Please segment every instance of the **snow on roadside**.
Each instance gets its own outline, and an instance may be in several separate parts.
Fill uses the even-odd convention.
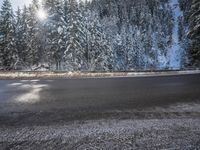
[[[164,108],[162,107],[154,107],[145,109],[144,112],[146,111],[147,112],[159,112],[161,114],[164,112],[169,112],[167,113],[175,112],[180,114],[183,113],[187,112],[188,113],[200,113],[200,104],[197,99],[197,102],[185,103],[177,103]]]
[[[74,122],[73,124],[65,125],[44,126],[40,126],[17,128],[0,128],[0,146],[8,146],[10,145],[14,148],[24,149],[29,148],[36,149],[40,148],[45,149],[53,149],[57,148],[62,149],[126,149],[189,149],[200,148],[200,142],[199,144],[200,134],[200,119],[163,119],[161,120],[154,119],[150,120],[109,120],[87,121],[83,123]]]
[[[200,70],[196,69],[198,70],[174,71],[165,71],[161,72],[157,71],[158,72],[126,72],[102,73],[93,73],[75,72],[0,72],[0,79],[38,79],[59,78],[104,78],[123,77],[140,77],[159,76],[164,76],[177,75],[196,74],[200,74]]]

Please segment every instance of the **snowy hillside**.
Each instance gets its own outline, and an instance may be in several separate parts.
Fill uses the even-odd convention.
[[[98,10],[100,5],[102,5],[99,11],[103,26],[109,35],[111,35],[113,43],[113,50],[116,54],[115,56],[117,60],[116,63],[117,68],[124,70],[124,66],[127,66],[126,53],[128,53],[128,62],[130,66],[129,69],[140,68],[147,69],[151,68],[156,69],[179,69],[183,66],[183,62],[186,56],[179,40],[179,19],[183,18],[183,14],[180,9],[178,0],[160,1],[150,1],[142,0],[139,2],[135,0],[132,1],[128,0],[124,3],[119,1],[115,2],[111,0],[109,2],[102,0],[97,4],[93,3],[93,9]],[[131,49],[129,48],[127,49],[130,39],[131,43]]]

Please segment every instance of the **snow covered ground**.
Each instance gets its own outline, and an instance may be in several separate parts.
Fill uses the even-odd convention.
[[[200,149],[200,118],[196,119],[165,119],[157,120],[159,119],[141,120],[109,120],[87,121],[83,123],[79,123],[75,122],[72,124],[66,125],[44,126],[23,127],[17,128],[0,128],[0,147],[3,149],[15,149],[19,150],[24,149],[28,149],[32,150],[39,149],[49,150],[58,149],[62,150],[67,149],[74,149],[81,150],[85,149],[96,150],[104,149],[115,150],[122,149],[126,150],[141,149],[168,149],[173,150],[177,149],[188,150]]]
[[[126,150],[161,149],[167,149],[174,150],[178,149],[185,150],[195,150],[200,149],[200,117],[197,116],[200,112],[200,103],[186,103],[184,104],[178,104],[170,106],[167,108],[157,107],[146,110],[141,110],[135,117],[131,115],[135,110],[128,112],[120,112],[122,113],[126,113],[126,119],[103,119],[97,120],[75,121],[62,124],[57,123],[53,125],[41,126],[37,126],[11,127],[0,127],[0,146],[2,150],[7,149],[17,149],[15,150],[27,149],[31,150],[40,149],[49,150],[58,149],[62,150],[67,149],[72,149],[81,150],[85,149],[96,150],[107,149],[111,150],[122,149]],[[138,115],[145,113],[145,111],[149,113],[150,118],[142,116],[138,118]],[[158,117],[154,116],[156,112],[159,113]]]
[[[183,50],[180,45],[179,40],[179,17],[183,16],[183,12],[180,9],[179,3],[178,0],[171,0],[170,3],[171,8],[172,8],[174,20],[174,24],[172,37],[172,44],[169,48],[167,54],[167,58],[168,56],[167,60],[169,60],[169,68],[177,69],[181,68],[181,63],[183,62],[181,62],[183,51]]]
[[[200,71],[198,68],[197,70],[193,70],[177,71],[166,71],[148,72],[110,72],[100,73],[74,72],[25,72],[27,71],[21,72],[0,72],[0,79],[41,79],[45,79],[64,78],[103,78],[122,77],[142,77],[157,76],[161,76],[178,75],[195,74],[199,74],[200,72]]]

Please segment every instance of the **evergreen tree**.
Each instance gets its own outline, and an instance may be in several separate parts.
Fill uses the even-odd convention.
[[[84,23],[82,20],[82,15],[80,9],[76,0],[69,0],[68,4],[67,17],[67,25],[68,23],[67,30],[67,35],[68,39],[66,42],[66,49],[64,53],[64,57],[66,64],[67,70],[79,70],[84,66],[84,62],[86,62],[85,57],[83,57],[85,54],[85,49],[84,51],[85,43],[85,33],[84,35],[85,28]]]
[[[125,69],[126,71],[134,69],[135,68],[134,64],[135,65],[136,60],[135,56],[136,58],[136,53],[133,47],[134,47],[133,43],[134,44],[133,32],[133,28],[130,26],[129,26],[127,31],[126,42],[126,46],[125,53],[126,51],[125,55],[126,53],[125,58]]]
[[[191,10],[189,20],[189,29],[190,27],[189,37],[191,40],[190,52],[192,59],[192,64],[194,64],[198,66],[200,66],[200,1],[198,0],[194,0],[192,1]]]
[[[30,66],[31,54],[29,50],[29,44],[28,27],[29,29],[28,24],[28,10],[26,6],[25,5],[21,14],[21,16],[18,12],[17,14],[17,18],[18,22],[16,28],[16,32],[17,48],[18,54],[20,62],[18,63],[20,64],[24,67],[26,68],[30,68],[32,66]]]
[[[22,42],[23,36],[22,36],[24,33],[22,27],[22,14],[20,9],[18,6],[18,9],[16,13],[16,17],[15,32],[15,44],[16,48],[15,46],[17,53],[16,66],[20,67],[18,66],[22,67],[22,63],[23,63],[21,59],[22,57],[22,52],[23,46]]]
[[[66,22],[64,14],[63,5],[62,7],[63,3],[61,0],[48,0],[44,1],[44,9],[47,11],[48,17],[49,15],[48,19],[44,25],[44,28],[46,28],[46,52],[48,57],[48,61],[51,67],[53,70],[52,65],[55,64],[56,64],[56,70],[61,70],[61,64],[63,60],[63,53],[65,45],[65,41],[64,39],[66,38],[65,34]]]
[[[111,69],[112,69],[113,62],[113,56],[109,41],[109,40],[104,33],[97,16],[95,15],[94,15],[92,20],[89,21],[89,25],[87,25],[89,34],[89,36],[87,39],[88,48],[87,50],[88,70],[93,71],[105,71]]]
[[[11,4],[9,0],[4,0],[2,6],[0,13],[0,66],[2,66],[4,70],[9,70],[13,68],[16,60],[15,59],[16,54],[14,36],[14,16]]]
[[[30,55],[29,62],[29,63],[31,67],[35,65],[36,66],[40,65],[39,64],[40,58],[39,52],[40,46],[39,44],[40,40],[38,35],[39,33],[39,27],[37,15],[38,9],[38,2],[37,0],[33,0],[32,4],[29,6],[28,13],[27,26],[28,26],[27,30],[28,42],[28,51]]]

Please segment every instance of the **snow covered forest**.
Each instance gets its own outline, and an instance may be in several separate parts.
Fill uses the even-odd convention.
[[[64,0],[33,0],[32,4],[21,9],[19,8],[15,13],[9,0],[4,0],[0,12],[0,70],[37,70],[41,69],[52,70],[79,71],[121,71],[150,69],[154,70],[159,69],[180,69],[189,66],[200,66],[200,0],[92,0],[88,1]]]

